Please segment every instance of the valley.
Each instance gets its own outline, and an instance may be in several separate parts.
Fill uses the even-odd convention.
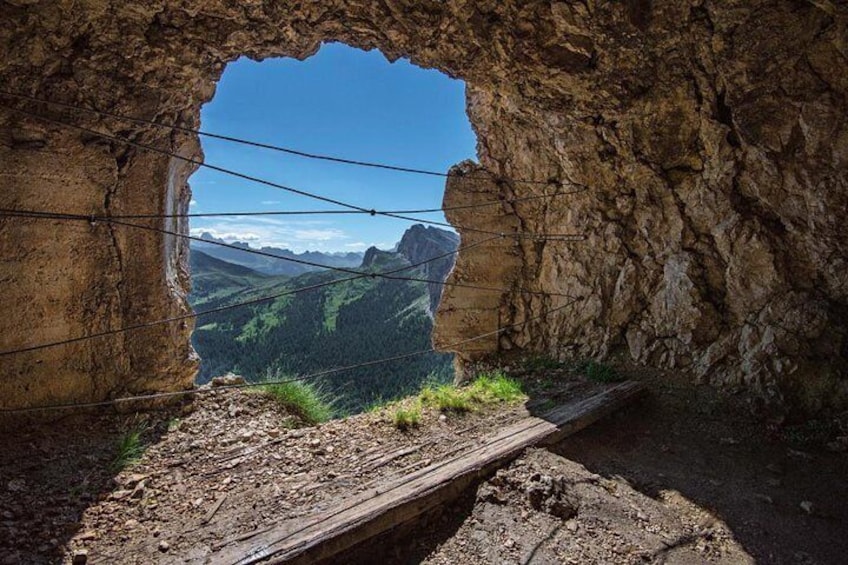
[[[435,308],[441,295],[441,284],[367,277],[317,288],[249,307],[200,316],[192,342],[202,361],[197,383],[207,383],[212,377],[230,372],[244,376],[247,380],[284,379],[429,349]],[[361,412],[371,405],[417,392],[425,381],[447,382],[452,377],[451,354],[428,353],[401,360],[344,371],[310,380],[339,415]],[[263,272],[209,255],[204,244],[190,252],[193,287],[189,300],[198,313],[240,301],[251,300],[351,277],[328,269],[291,276]],[[452,232],[418,225],[408,229],[394,252],[370,248],[356,268],[369,273],[401,268],[455,251],[459,240]],[[443,281],[453,266],[452,255],[402,272],[409,277]]]

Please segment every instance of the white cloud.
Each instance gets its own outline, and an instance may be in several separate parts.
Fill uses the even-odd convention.
[[[222,231],[213,227],[205,228],[200,228],[198,227],[190,229],[190,234],[194,236],[198,237],[204,233],[208,233],[214,237],[229,242],[235,241],[248,242],[259,242],[263,239],[261,235],[254,232],[246,231]]]
[[[192,221],[190,232],[196,236],[206,232],[227,242],[237,241],[250,243],[253,248],[266,247],[288,248],[296,252],[309,250],[320,251],[335,251],[345,247],[345,243],[352,238],[343,230],[333,227],[322,227],[329,222],[319,222],[319,226],[315,228],[315,222],[286,221],[272,218],[234,217],[225,217],[212,220],[203,219]]]
[[[384,242],[375,242],[367,243],[362,241],[358,241],[344,244],[343,247],[349,250],[353,251],[360,250],[364,250],[371,247],[376,247],[379,249],[388,249],[393,246]]]
[[[266,201],[261,201],[261,204],[264,205],[276,205],[281,203],[281,201],[277,200],[264,200]]]
[[[195,199],[191,199],[188,206],[193,207],[197,205],[197,201]]]
[[[341,239],[348,239],[348,236],[340,230],[329,228],[331,229],[304,229],[294,231],[294,238],[303,241],[329,241]]]

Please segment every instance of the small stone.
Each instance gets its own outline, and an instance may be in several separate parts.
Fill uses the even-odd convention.
[[[126,498],[130,496],[133,492],[132,490],[121,489],[113,492],[109,497],[113,500],[121,500]]]
[[[754,498],[765,503],[769,504],[773,504],[773,500],[771,496],[760,493],[754,493]]]
[[[137,473],[133,473],[124,478],[122,482],[123,486],[127,488],[131,488],[135,486],[149,477],[149,475]]]
[[[505,504],[507,500],[503,493],[497,488],[489,483],[485,483],[478,489],[477,496],[477,500],[483,502],[488,502],[494,504]]]
[[[9,491],[14,492],[22,492],[26,490],[26,483],[21,479],[13,479],[8,482],[7,487]]]
[[[83,565],[87,563],[88,557],[88,551],[84,549],[76,550],[73,554],[72,561],[73,565]]]
[[[577,531],[578,527],[577,521],[573,519],[571,519],[566,522],[566,528],[572,533]]]
[[[158,545],[158,548],[160,552],[168,552],[170,548],[170,544],[166,541],[165,540],[161,540]]]
[[[266,432],[268,436],[272,438],[276,438],[280,435],[280,431],[276,428],[272,428]]]
[[[314,448],[320,446],[322,441],[318,438],[312,438],[308,443],[309,446]]]
[[[443,423],[447,421],[447,416],[444,414],[440,414],[439,418],[439,422]]]
[[[96,532],[92,530],[88,530],[79,535],[76,539],[80,541],[89,541],[97,539],[98,536]]]
[[[504,546],[509,549],[513,548],[515,545],[515,541],[511,539],[507,539],[504,543]]]
[[[835,441],[828,442],[826,446],[828,450],[839,453],[848,451],[848,436],[839,436]]]
[[[220,387],[233,386],[246,384],[244,377],[230,373],[227,373],[226,375],[214,377],[211,381],[211,385],[213,388]]]
[[[814,509],[814,505],[811,501],[807,501],[805,500],[800,503],[801,510],[802,509],[808,514],[812,514]]]
[[[138,520],[133,519],[129,519],[124,523],[124,527],[130,529],[140,526]]]
[[[145,492],[146,486],[146,480],[143,480],[137,484],[132,491],[130,497],[132,499],[139,499],[143,497]]]
[[[787,451],[788,455],[796,459],[806,461],[813,461],[813,456],[806,452],[793,449],[789,448]]]

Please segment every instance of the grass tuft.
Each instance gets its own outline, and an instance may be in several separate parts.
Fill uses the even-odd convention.
[[[484,403],[501,402],[511,402],[523,399],[526,396],[523,390],[520,382],[515,379],[508,377],[500,371],[489,373],[484,373],[478,376],[472,383],[469,388],[470,393],[474,399]]]
[[[617,372],[613,367],[590,359],[585,366],[585,373],[587,378],[592,381],[600,383],[612,383],[621,381],[625,378]]]
[[[405,407],[401,405],[397,405],[394,410],[392,417],[393,422],[396,428],[402,431],[418,426],[421,416],[421,405],[417,403],[409,407]]]
[[[116,455],[110,467],[113,472],[120,472],[126,468],[136,464],[141,458],[146,447],[142,441],[143,434],[147,431],[147,425],[143,422],[136,422],[129,427],[118,439],[116,446]]]
[[[431,385],[425,387],[420,394],[421,401],[425,404],[436,408],[444,412],[466,412],[471,411],[473,407],[471,399],[468,391],[449,384]]]
[[[380,395],[372,398],[372,399],[363,409],[363,413],[374,414],[378,413],[391,404],[391,401],[385,399]]]
[[[273,399],[280,405],[298,417],[302,423],[308,426],[315,425],[330,420],[333,415],[332,405],[327,400],[323,392],[312,384],[298,381],[292,381],[283,383],[267,384],[260,387],[260,391]]]
[[[420,399],[423,404],[434,407],[443,412],[466,412],[474,410],[478,404],[491,404],[499,402],[511,402],[526,398],[519,382],[499,372],[485,373],[477,377],[470,385],[463,387],[448,384],[438,385],[428,385],[420,392]]]

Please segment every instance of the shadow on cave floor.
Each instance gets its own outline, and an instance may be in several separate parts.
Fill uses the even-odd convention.
[[[641,369],[625,376],[643,381],[649,392],[645,397],[547,449],[529,449],[518,461],[501,469],[493,479],[468,490],[460,501],[442,507],[423,520],[371,541],[344,556],[353,563],[486,563],[494,561],[525,563],[633,563],[703,563],[842,564],[848,549],[848,455],[829,451],[812,441],[788,440],[785,432],[771,430],[753,416],[745,397],[721,395],[709,387],[690,384],[691,376]],[[529,485],[541,475],[567,482],[566,491],[580,500],[573,519],[562,519],[528,504]],[[589,385],[583,378],[562,387],[556,378],[539,380],[528,404],[530,411],[542,416],[562,390]]]
[[[0,421],[0,564],[34,564],[62,562],[65,546],[72,537],[97,536],[96,532],[81,532],[80,522],[87,509],[104,499],[117,496],[134,496],[133,490],[137,483],[132,480],[119,484],[116,480],[121,472],[121,452],[127,458],[133,458],[133,448],[155,443],[167,429],[170,409],[149,414],[72,415],[48,423],[34,420]],[[130,437],[138,433],[137,442]]]
[[[456,534],[463,523],[470,516],[475,504],[475,488],[469,488],[462,496],[448,505],[441,506],[409,522],[399,525],[384,533],[345,551],[342,555],[318,562],[314,565],[335,565],[342,562],[348,565],[371,565],[378,563],[397,565],[412,565],[420,563]]]
[[[699,507],[709,511],[727,524],[739,544],[759,563],[843,563],[848,549],[848,504],[848,456],[800,441],[791,442],[752,417],[744,398],[738,397],[720,397],[711,387],[690,385],[684,375],[644,371],[641,378],[649,387],[650,395],[643,401],[614,414],[551,448],[553,452],[579,464],[603,477],[623,479],[634,489],[655,500],[662,500],[675,491]]]

